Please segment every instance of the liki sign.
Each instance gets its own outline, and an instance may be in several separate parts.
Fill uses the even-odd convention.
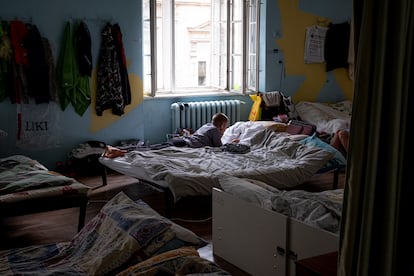
[[[48,122],[46,121],[42,121],[38,122],[34,121],[26,121],[25,126],[25,131],[48,131]]]

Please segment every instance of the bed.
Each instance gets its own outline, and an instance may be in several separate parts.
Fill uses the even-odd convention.
[[[352,111],[352,102],[348,100],[346,100],[333,103],[324,103],[304,101],[298,102],[295,106],[296,111],[299,115],[300,119],[308,123],[315,125],[318,133],[323,134],[334,134],[337,130],[344,129],[349,129],[350,127]]]
[[[213,219],[212,223],[213,249],[213,254],[235,265],[253,275],[295,275],[295,261],[314,256],[337,251],[339,244],[339,234],[342,205],[343,189],[330,190],[314,193],[298,190],[286,191],[277,189],[257,180],[244,179],[228,176],[220,178],[221,188],[213,188]]]
[[[23,155],[13,155],[5,158],[0,158],[0,218],[16,216],[65,208],[79,208],[78,231],[84,226],[89,187],[73,179],[49,170],[36,160]]]
[[[231,275],[215,264],[199,256],[198,249],[204,246],[206,242],[191,231],[161,216],[142,200],[133,201],[121,191],[104,205],[98,214],[89,221],[70,241],[43,245],[37,245],[0,251],[0,275],[7,275],[146,275],[186,275],[190,274],[203,275]]]
[[[333,157],[333,153],[322,148],[300,142],[307,135],[291,135],[283,131],[277,131],[277,127],[284,126],[276,123],[271,125],[254,122],[237,122],[227,129],[222,138],[225,147],[217,148],[208,147],[196,148],[170,146],[154,150],[129,150],[125,155],[114,158],[100,157],[99,161],[108,168],[118,172],[147,182],[169,191],[172,196],[172,201],[176,202],[182,198],[190,196],[203,196],[212,194],[212,188],[218,186],[218,178],[223,175],[229,175],[260,180],[275,187],[284,189],[293,188],[301,184],[321,169]],[[235,137],[241,139],[239,144],[247,147],[248,151],[239,152],[226,148]]]

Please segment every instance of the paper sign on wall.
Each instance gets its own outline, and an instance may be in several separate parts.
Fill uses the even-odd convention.
[[[50,103],[34,104],[17,104],[17,135],[16,146],[17,148],[38,150],[56,148],[60,146],[60,134],[59,120],[60,108],[56,102],[48,102]]]
[[[305,44],[305,48],[304,59],[306,64],[313,63],[325,63],[324,54],[324,49],[326,33],[328,29],[327,27],[323,27],[315,25],[314,26],[310,26],[306,28]]]

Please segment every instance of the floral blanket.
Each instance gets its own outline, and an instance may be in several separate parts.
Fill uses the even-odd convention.
[[[161,216],[144,202],[140,200],[134,202],[121,191],[106,204],[101,210],[70,242],[20,248],[0,251],[0,275],[115,275],[130,267],[161,254],[186,246],[197,248],[204,246],[206,242],[187,229],[180,226]],[[225,273],[219,275],[228,275],[215,265],[203,259],[200,263],[204,263],[196,273],[207,271]],[[152,265],[159,265],[159,261]],[[132,270],[138,270],[135,266]]]

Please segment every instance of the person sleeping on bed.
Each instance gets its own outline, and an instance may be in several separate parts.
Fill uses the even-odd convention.
[[[340,151],[345,157],[347,156],[349,140],[349,129],[339,129],[341,130],[337,130],[333,136],[330,142],[331,146],[332,146]]]

